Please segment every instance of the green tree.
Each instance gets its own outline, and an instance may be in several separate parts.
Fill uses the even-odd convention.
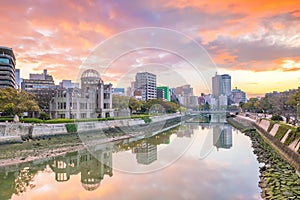
[[[0,89],[0,112],[3,112],[9,115],[16,115],[21,116],[24,112],[29,111],[39,111],[39,108],[35,100],[33,95],[28,93],[24,91],[19,91],[13,88],[2,88],[4,89]]]
[[[117,110],[128,109],[130,105],[129,106],[130,102],[130,97],[126,96],[113,95],[112,98],[112,105],[115,110]]]
[[[286,105],[287,104],[293,107],[294,108],[296,108],[297,104],[300,104],[300,91],[296,91],[298,92],[295,92],[289,96],[288,100],[286,101]]]
[[[243,103],[242,109],[245,111],[256,112],[257,108],[255,107],[255,103],[259,100],[256,98],[250,98],[248,102],[244,104]]]
[[[129,100],[129,108],[132,114],[133,111],[138,112],[140,112],[142,108],[143,104],[141,101],[134,99],[136,98],[131,97]]]

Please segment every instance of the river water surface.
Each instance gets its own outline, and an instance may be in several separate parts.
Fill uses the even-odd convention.
[[[259,176],[259,165],[253,152],[250,138],[227,124],[209,124],[187,123],[174,129],[156,135],[97,145],[87,149],[76,152],[70,152],[63,156],[45,159],[0,169],[0,199],[40,199],[44,200],[65,199],[166,199],[260,199],[260,190],[258,186]]]

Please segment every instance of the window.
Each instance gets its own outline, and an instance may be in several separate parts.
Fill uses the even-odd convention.
[[[10,64],[9,59],[7,58],[0,58],[0,63],[9,64]]]

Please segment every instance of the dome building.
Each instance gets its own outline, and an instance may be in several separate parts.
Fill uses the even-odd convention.
[[[62,90],[58,90],[55,95],[52,99],[50,105],[50,114],[52,118],[68,118],[72,119],[89,118],[106,118],[114,116],[114,111],[112,107],[112,84],[105,84],[96,70],[92,69],[88,69],[83,72],[81,76],[81,88],[66,88]]]

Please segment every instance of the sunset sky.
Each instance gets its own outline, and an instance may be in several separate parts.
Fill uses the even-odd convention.
[[[173,30],[189,38],[203,47],[216,66],[218,73],[229,73],[232,77],[232,86],[237,87],[247,92],[248,96],[261,95],[270,91],[282,91],[300,86],[300,7],[299,0],[270,0],[250,1],[230,0],[226,1],[200,0],[180,0],[124,1],[94,1],[90,0],[74,1],[69,0],[61,1],[50,0],[22,1],[11,0],[1,2],[0,11],[1,15],[0,22],[1,27],[0,46],[13,47],[17,60],[17,68],[20,68],[22,77],[27,79],[29,73],[41,73],[43,68],[47,68],[57,81],[64,79],[76,80],[82,62],[86,60],[101,43],[125,31],[147,27],[156,27]],[[124,55],[120,55],[120,59],[115,60],[111,67],[102,78],[117,85],[118,78],[129,72],[121,69],[127,65],[134,66],[136,71],[145,70],[145,68],[137,69],[137,66],[150,65],[157,70],[166,69],[177,72],[163,78],[168,83],[174,87],[177,77],[173,75],[180,73],[178,69],[190,74],[191,80],[194,74],[192,70],[184,70],[184,62],[176,55],[160,50],[147,50],[143,49]],[[197,96],[202,92],[209,92],[201,85],[183,78],[182,83],[191,83]],[[114,47],[107,47],[107,52],[115,52]],[[117,43],[132,42],[121,38]],[[138,36],[135,40],[143,40]],[[189,46],[182,46],[182,48],[189,48]]]

